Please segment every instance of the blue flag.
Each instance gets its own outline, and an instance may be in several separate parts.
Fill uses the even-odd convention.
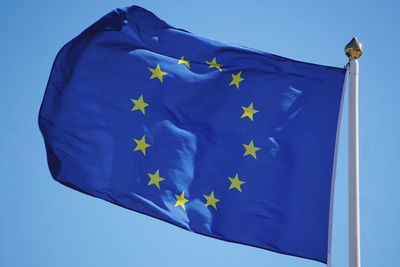
[[[64,46],[58,54],[53,66],[39,115],[39,124],[44,137],[50,170],[54,179],[67,186],[126,208],[151,216],[193,232],[228,241],[254,246],[281,253],[326,262],[327,252],[331,188],[338,120],[345,73],[344,69],[305,63],[244,47],[207,39],[171,26],[148,11],[136,6],[112,11]]]

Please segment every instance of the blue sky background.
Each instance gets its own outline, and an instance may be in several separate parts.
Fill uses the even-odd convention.
[[[399,133],[400,89],[398,85],[400,56],[399,49],[400,1],[319,1],[315,0],[293,1],[286,0],[276,1],[208,1],[168,1],[74,0],[62,1],[28,0],[16,1],[6,0],[2,2],[0,49],[0,123],[0,267],[43,267],[164,266],[231,266],[318,267],[320,263],[212,239],[191,233],[162,222],[107,203],[72,190],[53,181],[47,168],[44,146],[37,124],[37,115],[53,60],[61,46],[112,9],[136,4],[148,9],[172,25],[206,37],[243,45],[298,60],[341,67],[347,62],[342,48],[355,35],[364,45],[365,53],[360,60],[360,154],[361,176],[361,228],[362,262],[364,267],[395,266],[400,248],[400,191]],[[347,266],[347,109],[345,108],[342,122],[334,212],[333,267]]]

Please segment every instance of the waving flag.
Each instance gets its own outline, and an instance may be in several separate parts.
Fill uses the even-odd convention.
[[[258,247],[281,253],[327,262],[327,251],[330,199],[336,135],[345,70],[296,61],[252,49],[208,39],[171,26],[148,11],[136,6],[113,10],[63,47],[54,63],[40,112],[39,121],[46,145],[49,166],[53,178],[67,186],[118,205],[159,219],[193,232],[224,240]]]

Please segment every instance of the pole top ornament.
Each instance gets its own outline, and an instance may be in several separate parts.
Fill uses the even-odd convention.
[[[361,56],[363,52],[362,45],[357,39],[356,37],[353,37],[351,41],[345,46],[345,52],[346,56],[350,59],[357,59]]]

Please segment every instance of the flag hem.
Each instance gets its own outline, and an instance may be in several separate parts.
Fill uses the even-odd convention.
[[[342,94],[340,104],[337,126],[335,145],[332,175],[331,186],[330,203],[329,214],[328,237],[327,263],[327,267],[331,267],[331,259],[332,239],[333,221],[334,201],[336,178],[337,164],[338,152],[340,140],[340,133],[344,101],[346,84],[347,76],[348,72],[346,72],[346,75],[343,81]]]

